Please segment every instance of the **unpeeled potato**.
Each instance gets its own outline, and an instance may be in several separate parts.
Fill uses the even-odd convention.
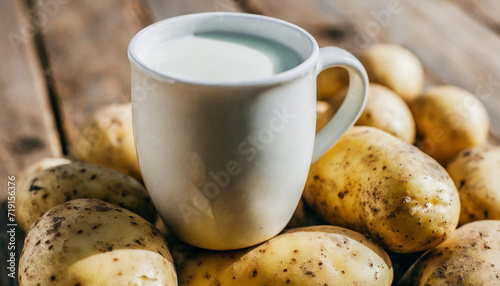
[[[444,169],[437,162],[417,148],[381,130],[371,127],[355,127],[348,131],[332,149],[311,166],[303,195],[307,204],[319,213],[321,217],[331,224],[349,228],[364,233],[368,233],[387,249],[395,252],[406,253],[426,250],[444,241],[457,227],[460,210],[460,203],[458,193],[452,180]]]
[[[362,126],[370,126],[378,128],[387,132],[399,138],[408,143],[413,144],[416,132],[414,118],[407,104],[396,94],[387,88],[381,85],[370,82],[368,100],[365,109],[355,125]]]
[[[430,155],[439,162],[444,165],[457,154],[460,150],[485,144],[487,140],[489,131],[489,121],[487,112],[481,102],[473,95],[467,91],[453,86],[437,86],[430,89],[410,104],[416,122],[417,132],[417,146]]]
[[[29,178],[30,176],[39,171],[53,167],[61,165],[68,164],[72,162],[71,160],[65,158],[55,157],[47,157],[49,158],[44,158],[34,162],[24,168],[18,177],[18,188],[23,188],[23,186]]]
[[[41,170],[32,174],[21,187],[17,189],[16,198],[16,219],[20,226],[25,230],[48,210],[67,201],[83,198],[95,198],[119,205],[133,211],[152,223],[156,218],[156,212],[153,204],[144,186],[134,179],[117,171],[93,164],[80,162],[74,162]]]
[[[346,69],[339,67],[334,67],[327,69],[320,73],[317,78],[317,100],[327,100],[339,91],[349,85],[349,75]]]
[[[202,251],[196,255],[188,254],[183,260],[182,264],[178,266],[179,285],[194,285],[198,286],[225,285],[251,286],[258,285],[294,285],[298,286],[315,285],[391,285],[393,277],[393,270],[389,257],[382,248],[366,236],[348,229],[332,226],[315,226],[302,228],[292,229],[258,246],[248,249],[222,252],[208,251]]]
[[[425,77],[423,68],[419,59],[409,50],[397,44],[375,44],[362,52],[360,59],[366,70],[370,81],[381,84],[389,88],[395,92],[407,102],[411,101],[418,97],[423,87]]]
[[[93,199],[78,199],[56,206],[47,212],[30,227],[27,233],[22,254],[19,261],[19,279],[20,285],[28,286],[47,285],[111,286],[118,285],[149,285],[153,286],[177,285],[177,278],[172,259],[165,240],[156,228],[148,222],[134,213],[115,205]]]
[[[72,162],[71,160],[65,158],[55,157],[50,157],[48,158],[44,158],[33,163],[27,166],[23,171],[23,173],[29,176],[32,174],[42,170],[45,169],[65,164],[68,164]]]
[[[91,117],[86,121],[79,136],[75,142],[73,151],[77,157],[83,161],[100,165],[113,169],[133,177],[139,180],[143,180],[140,170],[134,142],[132,123],[131,103],[110,105],[99,110]]]
[[[456,157],[447,165],[447,170],[454,181],[460,194],[461,210],[459,224],[463,224],[474,221],[488,219],[500,220],[500,147],[488,147],[484,148],[476,147],[477,148],[466,149],[458,153]]]
[[[334,113],[331,106],[328,102],[324,101],[317,101],[316,114],[316,133],[319,133],[327,124],[330,120],[333,117]]]
[[[500,221],[493,221],[478,221],[466,224],[456,230],[446,241],[425,253],[410,269],[399,282],[398,285],[403,286],[450,285],[500,285]]]

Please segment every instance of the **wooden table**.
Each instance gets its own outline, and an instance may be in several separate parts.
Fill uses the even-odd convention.
[[[500,3],[496,0],[421,0],[417,1],[395,0],[139,0],[88,0],[82,1],[60,0],[0,0],[0,51],[2,61],[0,71],[0,199],[7,197],[7,175],[15,175],[27,164],[43,157],[69,155],[74,149],[75,138],[83,121],[97,109],[107,104],[130,101],[130,83],[129,66],[126,51],[128,42],[137,31],[154,21],[182,14],[209,11],[231,11],[255,13],[277,17],[299,25],[313,34],[321,46],[334,45],[345,48],[356,54],[374,42],[395,42],[406,46],[418,55],[424,63],[427,75],[427,85],[446,83],[462,87],[472,92],[485,103],[491,118],[491,142],[498,142],[500,135]],[[0,234],[0,261],[5,262],[6,228],[3,222]],[[6,279],[6,269],[2,266],[0,270],[1,285],[17,285],[13,279]]]

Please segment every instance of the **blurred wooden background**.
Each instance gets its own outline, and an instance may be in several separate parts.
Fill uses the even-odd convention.
[[[267,15],[283,19],[302,26],[316,37],[321,46],[334,45],[349,49],[354,55],[374,42],[395,42],[406,46],[421,58],[427,73],[427,85],[446,83],[466,88],[486,104],[491,120],[491,140],[497,142],[500,137],[500,16],[500,2],[493,0],[425,0],[413,1],[391,0],[145,0],[0,0],[0,52],[1,56],[0,75],[0,199],[7,197],[7,176],[17,174],[25,165],[44,157],[66,155],[71,151],[77,131],[85,119],[100,107],[112,103],[130,101],[130,76],[126,50],[130,38],[142,28],[155,21],[182,14],[211,11],[235,11]],[[0,285],[17,285],[15,281],[7,278],[5,267],[0,267]],[[2,223],[0,235],[0,248],[6,249],[6,228]],[[5,263],[5,253],[0,250],[0,262]]]

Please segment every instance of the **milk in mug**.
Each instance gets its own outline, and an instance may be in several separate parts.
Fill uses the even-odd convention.
[[[183,80],[200,81],[214,83],[222,83],[258,80],[289,70],[299,65],[302,60],[295,51],[281,44],[264,38],[242,34],[222,32],[209,32],[183,36],[155,46],[150,49],[147,54],[143,55],[143,60],[148,67],[162,74]]]

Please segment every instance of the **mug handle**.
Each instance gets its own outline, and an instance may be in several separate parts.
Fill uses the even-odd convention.
[[[357,58],[350,53],[343,49],[335,47],[325,47],[320,49],[319,61],[316,70],[316,76],[325,69],[332,67],[341,67],[347,69],[350,81],[348,91],[346,96],[338,111],[322,130],[316,136],[312,160],[312,164],[322,157],[336,143],[347,130],[353,126],[361,114],[365,106],[368,95],[368,78],[364,68]]]

